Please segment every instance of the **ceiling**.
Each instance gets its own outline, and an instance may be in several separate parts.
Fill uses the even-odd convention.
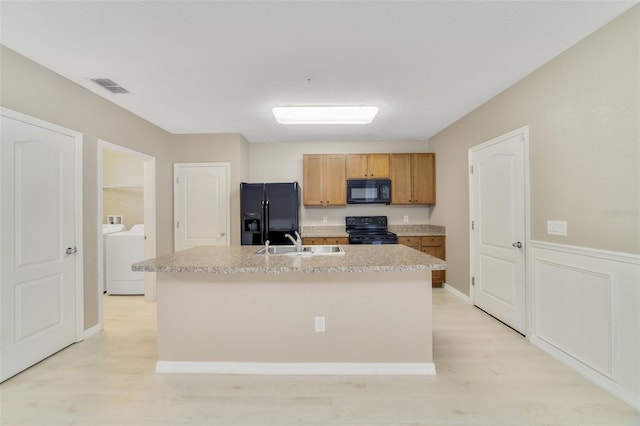
[[[180,1],[4,1],[0,1],[0,43],[174,134],[195,133],[241,133],[251,142],[288,141],[369,141],[426,140],[639,2],[635,1]],[[284,125],[276,123],[270,109],[287,105],[377,105],[380,110],[374,122],[368,125]],[[107,77],[129,90],[129,94],[112,94],[89,79]]]

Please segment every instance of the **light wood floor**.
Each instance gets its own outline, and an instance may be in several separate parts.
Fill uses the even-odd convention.
[[[639,413],[533,346],[511,330],[442,289],[434,289],[434,342],[437,377],[311,377],[204,375],[159,375],[154,372],[156,351],[155,304],[145,302],[141,297],[123,296],[105,297],[105,332],[66,349],[0,385],[1,399],[0,425],[11,425],[279,425],[616,425],[640,425]]]

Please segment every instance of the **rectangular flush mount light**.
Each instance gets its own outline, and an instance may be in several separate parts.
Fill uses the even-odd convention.
[[[372,122],[378,111],[378,108],[374,106],[289,106],[285,107],[274,107],[272,111],[277,121],[282,124],[367,124]]]

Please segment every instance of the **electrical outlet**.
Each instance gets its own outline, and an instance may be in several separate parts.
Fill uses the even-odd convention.
[[[326,328],[325,327],[325,317],[323,316],[317,316],[314,318],[315,326],[315,332],[325,332]]]
[[[408,223],[409,221],[409,217],[408,215],[404,215],[403,220],[404,223]]]
[[[327,223],[327,217],[323,217],[322,220],[323,223]]]
[[[547,234],[552,235],[567,236],[567,221],[563,221],[547,220]]]

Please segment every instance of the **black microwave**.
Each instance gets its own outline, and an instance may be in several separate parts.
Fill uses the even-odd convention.
[[[391,200],[391,179],[349,179],[347,182],[347,204],[371,204],[375,203],[390,204]]]

